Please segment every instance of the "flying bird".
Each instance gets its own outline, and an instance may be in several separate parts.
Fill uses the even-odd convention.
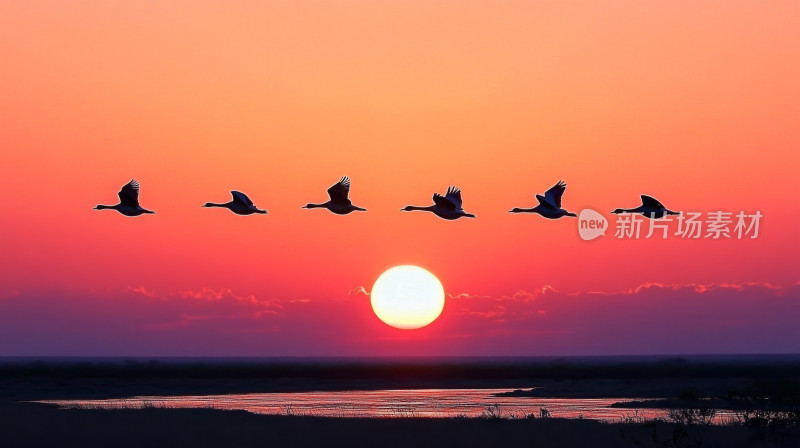
[[[226,208],[238,215],[264,214],[268,211],[258,209],[250,199],[248,196],[241,192],[233,190],[231,191],[232,201],[225,203],[214,203],[208,202],[201,207],[219,207]]]
[[[456,187],[450,186],[444,196],[436,192],[433,196],[434,205],[423,207],[410,205],[405,207],[400,211],[428,211],[443,219],[450,220],[454,220],[463,217],[475,218],[475,215],[464,212],[462,205],[461,191]]]
[[[333,213],[341,215],[345,215],[355,211],[367,211],[366,209],[353,205],[348,197],[351,185],[350,177],[345,176],[327,190],[330,200],[321,204],[317,204],[309,203],[302,208],[326,208]]]
[[[538,205],[532,208],[525,209],[521,208],[513,208],[509,213],[537,213],[545,218],[552,219],[558,219],[565,216],[577,217],[577,215],[562,208],[562,197],[566,188],[566,184],[562,181],[560,181],[544,193],[544,196],[537,194],[536,197],[539,203]]]
[[[139,183],[135,180],[132,179],[129,183],[125,184],[118,193],[120,201],[118,204],[112,206],[108,205],[97,205],[94,210],[113,209],[126,216],[133,217],[143,214],[155,214],[155,212],[142,208],[139,204]]]
[[[624,209],[618,208],[611,212],[615,214],[628,213],[638,213],[648,218],[654,219],[658,219],[668,215],[678,215],[681,213],[666,209],[666,207],[659,201],[651,196],[641,195],[642,205],[636,208],[630,209]]]

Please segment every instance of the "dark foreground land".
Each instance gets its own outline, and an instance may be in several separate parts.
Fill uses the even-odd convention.
[[[592,358],[467,358],[389,359],[237,359],[215,358],[183,359],[143,359],[74,358],[56,359],[0,358],[0,400],[18,400],[116,398],[144,395],[172,395],[347,390],[405,389],[418,388],[500,388],[525,389],[530,396],[572,398],[615,397],[624,398],[668,398],[689,395],[725,398],[729,396],[756,393],[782,394],[800,392],[800,355],[777,356],[646,357]]]
[[[800,447],[800,358],[793,356],[765,357],[549,359],[416,360],[148,360],[0,359],[0,447],[35,446],[115,447],[298,446],[454,447],[477,446],[577,447]],[[513,388],[518,396],[587,398],[602,397],[636,398],[654,402],[654,406],[676,408],[676,420],[646,422],[637,419],[611,424],[585,420],[484,418],[423,419],[413,418],[373,419],[254,415],[246,412],[197,409],[143,409],[137,410],[61,409],[27,400],[115,398],[142,395],[166,395],[414,388],[464,388]],[[746,420],[728,426],[703,425],[703,411],[722,402],[729,409],[742,409]]]
[[[727,447],[800,447],[800,434],[796,431],[765,431],[761,428],[721,426],[682,427],[671,423],[629,423],[607,424],[585,420],[545,419],[351,419],[256,415],[241,411],[223,411],[199,409],[64,410],[41,404],[6,404],[0,408],[0,446],[11,447],[322,447],[459,447],[482,446],[521,447]]]

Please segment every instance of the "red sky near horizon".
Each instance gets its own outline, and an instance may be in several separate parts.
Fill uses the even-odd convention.
[[[697,2],[678,4],[507,2],[354,2],[163,2],[110,3],[38,1],[0,4],[0,140],[3,146],[0,198],[0,355],[81,354],[245,355],[296,354],[589,354],[800,351],[800,334],[784,320],[798,314],[798,202],[793,182],[800,163],[800,31],[796,25],[800,4],[771,2]],[[762,212],[759,238],[718,240],[619,240],[610,235],[587,243],[578,237],[576,221],[506,213],[513,207],[532,207],[540,194],[561,178],[568,184],[563,205],[570,211],[637,206],[639,194],[651,194],[673,210]],[[417,333],[394,330],[376,320],[363,294],[347,295],[357,287],[369,288],[382,271],[399,264],[417,264],[435,273],[451,296],[440,319]],[[447,222],[425,213],[400,213],[403,205],[427,205],[450,184],[462,188],[465,209],[479,218]],[[325,190],[344,174],[352,178],[351,200],[370,211],[342,217],[300,206],[327,200]],[[141,183],[141,205],[158,213],[131,219],[92,206],[116,203],[116,191],[133,177]],[[246,192],[269,215],[244,217],[199,205],[227,201],[231,188]],[[690,334],[713,335],[707,347],[669,338],[676,325]],[[632,342],[613,335],[645,324],[651,330]],[[622,293],[650,283],[674,286],[647,288],[646,294]],[[540,294],[548,284],[556,295]]]

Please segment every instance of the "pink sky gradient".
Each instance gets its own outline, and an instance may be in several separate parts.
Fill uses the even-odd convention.
[[[38,0],[0,3],[0,146],[0,336],[0,355],[235,355],[482,354],[765,353],[800,352],[800,333],[788,325],[797,316],[800,206],[795,181],[800,163],[800,35],[798,3],[745,1],[657,3],[597,2],[534,2],[278,1],[71,2]],[[509,208],[535,206],[535,197],[561,179],[568,183],[563,206],[573,212],[637,206],[640,193],[651,194],[672,210],[763,213],[759,238],[755,239],[580,240],[574,220],[508,214]],[[434,273],[453,297],[465,293],[478,298],[448,298],[441,320],[417,332],[398,332],[378,322],[364,296],[347,295],[355,287],[369,287],[384,270],[400,264],[416,264]],[[399,212],[405,204],[424,205],[450,184],[462,188],[465,209],[478,219],[445,222],[427,214]],[[343,217],[300,206],[325,200],[325,190],[344,174],[353,178],[352,200],[370,211]],[[91,207],[115,202],[118,189],[133,177],[141,183],[141,204],[157,213],[132,219]],[[225,201],[232,188],[246,192],[269,215],[242,217],[200,204]],[[649,285],[757,285],[704,291],[652,287],[633,294],[612,293]],[[516,291],[541,291],[545,284],[555,289],[528,301],[515,298]]]

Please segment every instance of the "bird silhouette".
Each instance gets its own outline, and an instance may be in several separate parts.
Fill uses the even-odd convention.
[[[552,219],[558,219],[565,216],[577,217],[577,215],[562,208],[562,197],[566,188],[566,184],[562,180],[545,192],[544,196],[536,194],[539,204],[532,208],[525,209],[521,208],[513,208],[509,213],[537,213],[545,218]]]
[[[227,208],[232,212],[239,215],[266,214],[268,211],[258,209],[249,198],[248,196],[241,192],[233,190],[231,191],[232,201],[225,203],[214,203],[208,202],[201,207],[216,207]]]
[[[624,209],[618,208],[611,212],[615,214],[628,213],[638,213],[650,219],[658,219],[668,215],[678,215],[681,213],[666,209],[666,207],[659,201],[651,196],[641,195],[642,205],[636,208],[630,209]]]
[[[366,209],[353,205],[348,197],[351,185],[350,177],[343,176],[339,181],[327,190],[330,200],[321,204],[317,204],[309,203],[302,208],[325,208],[333,213],[341,215],[345,215],[355,211],[367,211]]]
[[[145,214],[154,214],[155,212],[142,208],[139,204],[139,184],[136,180],[132,179],[129,183],[125,184],[118,193],[120,201],[118,204],[112,206],[108,205],[98,205],[93,209],[97,210],[112,209],[126,216],[133,217]]]
[[[454,220],[463,217],[475,218],[475,215],[464,212],[462,206],[463,202],[461,196],[461,191],[456,187],[450,186],[444,196],[438,193],[434,193],[433,197],[434,205],[425,207],[417,206],[406,206],[400,211],[428,211],[443,219],[450,220]]]

